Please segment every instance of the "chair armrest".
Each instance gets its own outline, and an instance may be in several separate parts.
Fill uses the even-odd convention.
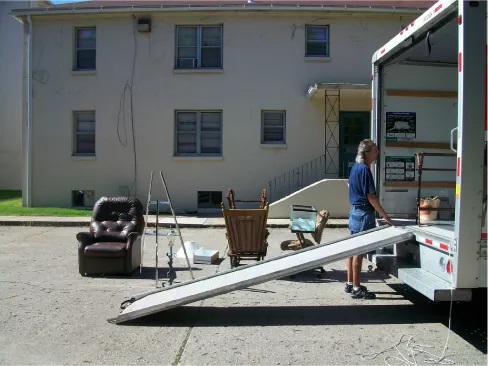
[[[94,237],[92,233],[88,232],[79,232],[76,236],[77,239],[79,243],[79,247],[85,247],[93,243],[93,241]]]
[[[127,243],[126,250],[129,251],[130,251],[132,247],[138,238],[139,239],[141,236],[141,234],[137,232],[132,232],[128,235],[127,239]]]

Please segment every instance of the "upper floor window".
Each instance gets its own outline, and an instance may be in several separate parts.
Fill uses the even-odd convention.
[[[329,57],[329,25],[318,25],[310,26],[306,25],[306,48],[305,57]]]
[[[261,134],[261,144],[286,144],[286,135],[285,122],[286,111],[262,111]]]
[[[88,70],[96,70],[96,27],[84,27],[80,28],[75,28],[75,62],[74,69],[79,71]]]
[[[80,111],[78,112],[74,112],[74,155],[95,155],[95,111]]]
[[[176,156],[222,156],[222,111],[176,111],[175,131],[176,135],[175,152]]]
[[[203,69],[208,68],[221,69],[223,64],[222,59],[222,26],[177,26],[176,31],[176,61],[175,65],[176,69],[194,69],[199,68]]]

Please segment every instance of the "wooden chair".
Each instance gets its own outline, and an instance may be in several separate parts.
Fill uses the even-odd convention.
[[[226,209],[222,202],[222,208],[226,229],[226,235],[228,242],[228,254],[231,264],[231,268],[237,267],[242,259],[255,260],[259,261],[263,260],[267,253],[267,231],[266,227],[269,208],[269,203],[265,204],[264,208],[254,209]]]
[[[227,197],[228,205],[230,209],[236,209],[236,207],[235,203],[237,202],[242,203],[240,202],[247,203],[260,203],[259,207],[260,209],[264,209],[267,201],[267,190],[265,189],[262,190],[260,200],[237,200],[233,189],[229,189]]]

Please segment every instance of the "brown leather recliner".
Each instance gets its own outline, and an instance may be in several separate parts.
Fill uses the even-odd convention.
[[[78,250],[79,273],[83,276],[91,274],[130,274],[141,265],[141,238],[144,227],[144,221],[143,206],[138,199],[127,197],[102,197],[94,205],[89,232],[79,232],[76,237],[79,243]]]

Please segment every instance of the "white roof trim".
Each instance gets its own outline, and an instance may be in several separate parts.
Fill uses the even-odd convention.
[[[372,85],[366,84],[344,83],[328,83],[323,82],[319,83],[315,83],[308,88],[305,96],[309,99],[313,97],[318,90],[370,90]]]

